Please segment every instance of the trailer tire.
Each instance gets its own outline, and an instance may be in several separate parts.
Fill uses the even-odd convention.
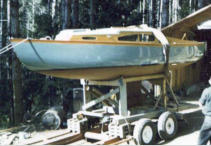
[[[133,132],[133,136],[134,140],[137,145],[144,145],[142,144],[148,145],[152,145],[154,143],[155,139],[155,129],[151,120],[147,119],[142,119],[138,121],[135,125]]]
[[[167,140],[170,139],[174,138],[177,132],[178,125],[177,120],[174,114],[168,111],[163,113],[162,113],[158,120],[158,133],[161,139]]]

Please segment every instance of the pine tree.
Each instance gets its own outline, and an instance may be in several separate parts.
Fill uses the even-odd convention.
[[[90,17],[90,28],[92,29],[96,27],[95,24],[95,0],[90,0],[90,9],[89,13]]]
[[[74,28],[78,28],[79,26],[79,1],[77,0],[72,0],[72,7],[71,5],[72,13],[72,18],[71,16],[72,26]]]
[[[14,54],[13,57],[13,70],[12,72],[13,76],[12,75],[13,82],[13,92],[14,110],[14,122],[15,124],[19,124],[23,119],[23,112],[22,87],[22,80],[21,75],[22,71],[21,68],[21,64],[18,59]],[[11,23],[11,33],[12,37],[19,37],[19,1],[17,0],[10,0],[10,5]]]
[[[71,24],[71,20],[70,22],[71,18],[71,1],[69,0],[64,0],[60,1],[62,2],[61,6],[62,12],[62,29],[70,28]]]

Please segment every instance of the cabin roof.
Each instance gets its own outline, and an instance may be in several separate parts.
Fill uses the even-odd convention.
[[[68,40],[74,35],[81,35],[85,36],[92,35],[98,36],[96,35],[118,35],[122,33],[133,32],[148,33],[152,33],[154,29],[149,27],[146,25],[140,25],[138,26],[119,27],[115,27],[105,28],[90,30],[92,29],[67,29],[63,30],[56,36],[55,40]]]

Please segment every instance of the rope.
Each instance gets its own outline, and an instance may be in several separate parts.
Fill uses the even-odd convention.
[[[27,38],[23,40],[14,45],[10,44],[6,46],[0,50],[0,55],[1,55],[9,51],[15,47],[31,39],[29,38]]]

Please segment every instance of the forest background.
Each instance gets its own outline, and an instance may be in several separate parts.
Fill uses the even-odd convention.
[[[29,37],[34,38],[39,38],[47,36],[54,38],[57,33],[64,29],[87,28],[93,29],[114,26],[122,26],[146,24],[152,27],[160,29],[170,24],[174,23],[197,10],[211,3],[211,0],[0,0],[0,49],[9,44],[10,37],[23,38]],[[27,113],[34,114],[41,110],[57,105],[62,105],[64,101],[64,97],[71,96],[73,87],[74,88],[80,87],[80,81],[76,80],[71,80],[56,78],[49,76],[45,76],[28,70],[21,65],[14,53],[11,51],[0,55],[0,129],[7,128],[24,122],[24,114]]]

